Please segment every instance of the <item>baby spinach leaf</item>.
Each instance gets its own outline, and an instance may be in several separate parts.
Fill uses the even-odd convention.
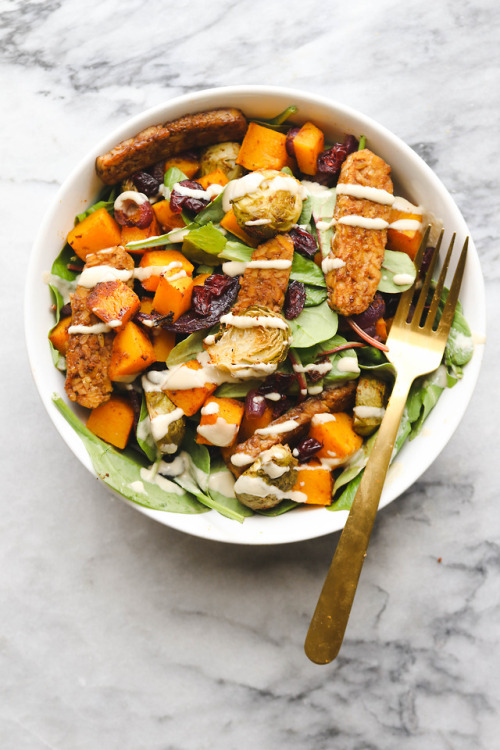
[[[290,500],[285,499],[276,506],[269,509],[255,511],[259,515],[272,517],[276,517],[285,513],[295,508],[300,504]]]
[[[247,262],[251,260],[253,249],[243,243],[236,241],[228,240],[222,251],[218,257],[224,260],[243,262]]]
[[[121,453],[91,433],[58,395],[54,393],[53,400],[55,405],[63,416],[75,430],[84,444],[88,452],[95,470],[102,481],[131,502],[156,510],[190,514],[206,512],[206,507],[200,503],[190,494],[184,491],[180,495],[176,492],[168,492],[155,483],[146,480],[140,470],[147,468],[140,463],[138,454],[133,457],[125,451]]]
[[[67,268],[68,263],[75,262],[80,262],[80,259],[76,257],[74,251],[69,244],[65,244],[65,245],[55,260],[52,265],[51,272],[54,275],[69,281],[73,281],[76,277],[78,273]]]
[[[326,288],[326,283],[324,275],[321,269],[314,261],[306,258],[295,252],[293,258],[290,276],[290,279],[303,282],[304,283],[319,287]]]
[[[327,297],[327,292],[326,288],[317,287],[309,284],[305,284],[305,290],[306,296],[305,303],[305,307],[309,307],[318,305],[322,303]]]
[[[300,226],[305,226],[309,225],[311,220],[312,214],[312,201],[310,196],[307,196],[303,201],[302,206],[302,210],[299,218],[297,222]]]
[[[159,453],[157,445],[153,437],[145,398],[143,393],[140,415],[136,429],[136,436],[137,442],[151,463],[153,463],[159,458]]]
[[[199,228],[194,222],[193,222],[182,228],[177,228],[165,234],[145,239],[146,240],[135,241],[127,243],[126,248],[133,252],[142,249],[153,247],[159,247],[167,245],[177,244],[183,242],[185,232]]]
[[[279,132],[287,131],[291,127],[290,123],[284,126],[285,122],[294,114],[298,111],[298,107],[294,105],[291,105],[282,112],[273,118],[269,119],[252,119],[250,121],[268,128],[281,131]]]
[[[225,212],[222,206],[223,196],[223,191],[218,196],[196,215],[195,220],[196,224],[202,226],[209,223],[218,224],[223,219]]]
[[[312,213],[314,219],[315,229],[319,247],[323,258],[326,258],[330,253],[333,234],[333,227],[322,228],[321,222],[329,222],[333,217],[334,209],[336,201],[336,190],[332,188],[311,195]]]
[[[416,269],[413,262],[406,253],[397,251],[386,250],[384,256],[381,271],[381,278],[377,289],[382,292],[395,293],[400,293],[410,288],[414,282],[416,275]],[[394,277],[400,275],[408,276],[409,280],[403,284],[395,284]]]
[[[171,368],[189,361],[195,358],[197,354],[203,350],[203,341],[208,332],[204,331],[200,331],[191,334],[174,346],[169,355],[166,362],[168,367]]]
[[[77,215],[75,219],[75,225],[81,222],[88,216],[98,210],[102,208],[106,209],[112,216],[114,212],[114,199],[109,200],[102,200],[97,202],[88,208],[83,212]]]
[[[244,382],[238,383],[225,383],[219,386],[215,392],[215,397],[240,398],[244,398],[251,389],[258,388],[261,383],[259,380],[245,380]]]
[[[188,179],[186,175],[182,171],[176,167],[171,167],[165,172],[164,179],[164,185],[170,192],[176,183],[181,182]]]
[[[314,307],[305,308],[296,319],[289,321],[288,320],[293,338],[293,347],[299,349],[311,347],[334,336],[337,330],[338,324],[338,318],[336,313],[332,311],[328,305],[327,300],[322,303]]]

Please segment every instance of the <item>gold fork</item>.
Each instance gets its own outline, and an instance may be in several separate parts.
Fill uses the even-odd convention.
[[[468,237],[465,241],[439,323],[435,328],[436,316],[452,254],[455,236],[453,235],[427,314],[424,309],[429,293],[433,272],[443,237],[442,232],[421,288],[413,315],[410,307],[414,298],[416,283],[402,295],[387,340],[388,351],[386,356],[396,369],[396,379],[377,437],[324,583],[305,641],[305,651],[310,660],[318,664],[330,663],[340,650],[373,526],[379,502],[409,390],[415,378],[433,371],[440,365],[457,303],[467,255]],[[427,228],[415,260],[417,272],[421,265],[431,228]]]

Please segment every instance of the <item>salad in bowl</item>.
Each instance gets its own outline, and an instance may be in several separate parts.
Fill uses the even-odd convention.
[[[394,371],[385,356],[387,336],[400,294],[417,280],[413,261],[429,222],[433,228],[423,264],[430,261],[439,228],[434,205],[421,205],[392,175],[390,162],[364,128],[340,131],[289,98],[286,108],[259,115],[243,106],[189,107],[178,116],[127,135],[96,154],[95,175],[101,190],[66,229],[65,242],[44,277],[53,297],[53,319],[47,337],[60,386],[52,396],[54,406],[83,442],[95,473],[115,492],[171,526],[174,515],[222,517],[222,526],[257,523],[262,527],[286,516],[349,510],[391,392]],[[441,367],[413,385],[394,451],[418,435],[442,392],[458,382],[475,349],[464,312],[457,310]]]

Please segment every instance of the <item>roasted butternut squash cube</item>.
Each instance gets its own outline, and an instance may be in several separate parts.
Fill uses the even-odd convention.
[[[121,244],[125,246],[129,243],[141,241],[160,235],[161,230],[155,216],[149,226],[144,228],[121,226]],[[148,251],[150,248],[147,247],[140,249],[127,248],[128,252],[135,254],[141,255]]]
[[[153,328],[151,332],[153,348],[157,362],[165,362],[175,345],[175,334],[176,333],[159,328]]]
[[[244,412],[244,404],[240,401],[230,398],[219,398],[212,396],[205,401],[201,411],[201,419],[197,429],[196,441],[201,444],[223,447],[228,447],[235,443]]]
[[[165,165],[165,172],[172,167],[176,167],[185,174],[188,179],[192,179],[200,169],[200,162],[196,154],[189,152],[183,152],[166,160]]]
[[[166,391],[167,395],[174,404],[179,408],[181,408],[186,416],[192,416],[200,409],[205,401],[216,389],[218,385],[211,383],[204,383],[199,387],[193,387],[182,390],[170,390]],[[195,359],[189,361],[180,367],[180,371],[184,368],[192,370],[201,370],[203,366]],[[190,382],[188,373],[186,373],[186,383]]]
[[[81,259],[85,261],[87,255],[109,247],[113,247],[121,244],[121,235],[120,226],[111,215],[107,212],[105,208],[101,208],[88,215],[85,219],[77,224],[69,233],[67,237],[67,242]]]
[[[109,378],[114,381],[118,381],[126,379],[141,372],[156,360],[153,346],[150,339],[140,327],[130,320],[116,335],[113,341],[111,360],[109,370]]]
[[[323,446],[315,456],[319,459],[328,459],[332,466],[341,464],[361,447],[363,439],[353,431],[353,418],[346,413],[340,412],[333,414],[323,414],[315,415],[312,420],[309,436],[319,441]]]
[[[170,200],[163,200],[153,204],[152,207],[160,226],[164,232],[168,232],[176,228],[182,228],[186,226],[184,221],[180,213],[175,213],[170,209]]]
[[[249,125],[241,146],[236,163],[251,171],[262,169],[271,169],[280,170],[285,166],[290,166],[291,161],[286,150],[286,135],[252,122]]]
[[[305,503],[317,505],[330,505],[332,501],[333,480],[331,472],[329,468],[321,464],[320,461],[313,459],[306,464],[297,466],[297,477],[296,482],[293,488],[293,492],[300,492],[306,495]]]
[[[222,170],[219,168],[195,180],[206,190],[207,187],[212,184],[216,184],[221,186],[225,186],[229,181],[227,177]]]
[[[54,347],[62,356],[66,356],[68,348],[69,338],[68,328],[70,327],[72,320],[72,315],[59,319],[59,321],[49,334],[49,339]]]
[[[111,395],[110,399],[92,410],[86,424],[87,428],[94,434],[103,440],[118,448],[122,449],[126,447],[134,421],[134,411],[131,405],[127,399],[118,395]]]
[[[161,275],[168,277],[176,276],[181,272],[190,277],[194,269],[193,265],[183,254],[176,250],[170,249],[168,250],[150,250],[143,255],[139,264],[140,268],[156,267],[166,269],[160,274],[156,274],[141,280],[143,287],[149,291],[156,291]]]
[[[389,222],[390,220],[390,224],[401,221],[419,222],[419,226],[415,225],[413,228],[405,229],[404,226],[393,228],[389,228],[387,232],[387,246],[389,250],[405,252],[413,261],[417,253],[423,237],[422,218],[422,210],[408,202],[398,199],[403,205],[402,209],[391,207]]]
[[[241,424],[238,438],[240,442],[244,442],[253,435],[257,429],[261,429],[267,427],[273,419],[273,408],[266,404],[264,412],[261,417],[253,418],[249,418],[245,411]]]
[[[111,281],[98,283],[90,292],[87,299],[87,308],[96,315],[99,319],[108,324],[119,320],[122,326],[130,320],[140,308],[140,300],[136,293],[125,283],[120,280],[113,280]]]
[[[172,322],[176,321],[180,316],[190,308],[192,295],[193,283],[192,279],[189,277],[180,278],[175,280],[170,280],[166,277],[162,276],[159,281],[153,303],[154,309],[162,315],[172,315]]]
[[[317,162],[319,154],[324,150],[324,134],[317,126],[310,122],[306,122],[294,137],[293,144],[296,159],[300,171],[307,175],[314,175],[317,171]]]
[[[236,219],[233,209],[230,209],[225,215],[219,225],[240,239],[246,244],[252,247],[256,247],[259,241],[259,240],[250,236],[245,230],[241,228]]]
[[[209,273],[203,273],[205,274],[200,274],[193,278],[193,285],[196,286],[202,286],[204,285],[207,278],[211,275],[213,274]]]

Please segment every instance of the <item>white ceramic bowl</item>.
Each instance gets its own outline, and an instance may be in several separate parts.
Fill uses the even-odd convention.
[[[299,122],[311,120],[324,130],[329,140],[333,141],[347,133],[366,135],[368,147],[391,164],[396,193],[423,205],[441,220],[450,233],[456,230],[460,244],[468,233],[464,219],[448,192],[433,172],[408,146],[386,129],[362,114],[325,98],[290,89],[261,86],[242,86],[213,89],[175,98],[127,121],[98,144],[74,170],[62,186],[41,228],[33,249],[27,280],[25,311],[27,345],[34,378],[47,412],[64,440],[79,460],[95,475],[90,459],[80,439],[56,409],[51,399],[54,392],[64,395],[63,375],[53,367],[46,334],[54,322],[49,309],[49,290],[42,280],[42,272],[49,269],[63,244],[76,214],[93,202],[101,186],[94,170],[95,158],[122,140],[151,125],[174,119],[185,114],[223,106],[240,107],[248,117],[272,117],[293,103],[300,109],[293,119]],[[136,509],[162,523],[187,533],[214,540],[243,544],[274,544],[300,541],[324,535],[343,528],[348,512],[333,512],[308,506],[277,517],[256,516],[246,519],[243,525],[225,518],[214,511],[197,515],[184,515],[150,510],[131,503]],[[471,362],[466,366],[463,380],[452,389],[446,390],[428,419],[421,435],[403,448],[389,472],[380,507],[387,505],[409,488],[437,457],[457,427],[471,397],[479,372],[483,347],[479,342]],[[484,286],[476,250],[471,242],[461,297],[465,314],[478,341],[485,333]],[[77,414],[84,412],[73,405]]]

